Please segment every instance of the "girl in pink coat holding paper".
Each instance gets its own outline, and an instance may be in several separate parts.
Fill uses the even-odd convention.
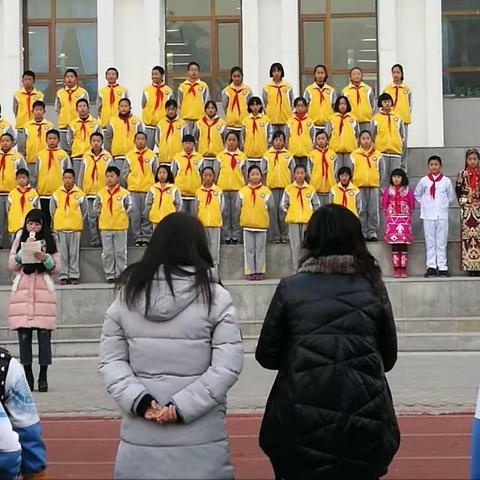
[[[407,278],[408,249],[408,245],[413,242],[411,221],[415,205],[415,200],[413,192],[408,185],[409,181],[405,172],[401,169],[393,169],[390,179],[390,184],[383,193],[381,201],[382,209],[385,216],[385,232],[384,241],[392,246],[392,252],[391,254],[394,277],[399,278]]]
[[[17,330],[19,339],[20,361],[24,367],[27,380],[32,391],[34,387],[34,380],[32,368],[32,338],[33,330],[37,330],[39,349],[39,356],[40,372],[38,384],[38,391],[43,392],[48,391],[47,370],[52,361],[51,348],[51,331],[56,328],[56,299],[54,283],[52,277],[59,269],[59,256],[55,240],[41,210],[33,209],[27,214],[23,228],[17,232],[9,257],[9,270],[16,274],[13,283],[8,312],[10,329]],[[34,253],[34,263],[25,263],[26,254],[22,250],[22,244],[41,241],[41,251]]]

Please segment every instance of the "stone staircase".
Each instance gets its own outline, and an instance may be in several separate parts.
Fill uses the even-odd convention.
[[[477,351],[480,347],[480,278],[466,277],[460,269],[459,210],[455,204],[450,207],[449,264],[453,277],[448,279],[423,279],[425,250],[421,225],[417,213],[414,218],[415,243],[410,246],[409,279],[391,279],[390,247],[382,243],[369,244],[369,249],[378,260],[383,271],[396,318],[400,350],[406,351]],[[58,328],[53,335],[52,344],[54,356],[80,357],[97,355],[104,313],[114,297],[114,287],[104,284],[99,249],[82,248],[80,260],[82,284],[78,286],[59,286],[57,291],[59,316]],[[267,249],[267,263],[268,273],[266,281],[252,283],[243,280],[243,251],[241,246],[223,246],[221,254],[220,275],[226,288],[230,290],[236,306],[246,352],[254,352],[265,314],[279,278],[290,275],[292,270],[289,245],[269,245]],[[424,175],[427,157],[439,152],[444,161],[444,172],[453,179],[464,164],[464,149],[446,149],[410,149],[408,160],[408,168],[412,187]],[[0,312],[0,345],[6,346],[17,354],[17,333],[8,331],[7,310],[11,282],[9,272],[4,267],[0,272],[0,303],[3,307]],[[143,253],[143,248],[130,248],[129,253],[129,262],[137,261]],[[8,252],[4,250],[0,252],[0,265],[6,265]]]

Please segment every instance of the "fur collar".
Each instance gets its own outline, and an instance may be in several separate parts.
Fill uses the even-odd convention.
[[[299,270],[299,272],[308,273],[343,274],[353,274],[357,272],[355,265],[353,256],[349,255],[331,255],[333,256],[316,257],[318,258],[311,257],[304,261]]]

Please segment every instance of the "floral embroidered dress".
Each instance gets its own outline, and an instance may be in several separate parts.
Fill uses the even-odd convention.
[[[415,201],[413,191],[408,187],[398,187],[390,185],[384,192],[382,196],[381,203],[385,218],[385,229],[384,242],[391,244],[409,244],[413,242],[411,220],[415,206]]]

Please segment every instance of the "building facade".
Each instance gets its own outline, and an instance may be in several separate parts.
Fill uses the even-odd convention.
[[[390,80],[390,67],[397,62],[404,65],[406,82],[412,87],[414,94],[413,124],[410,131],[410,146],[427,147],[480,144],[475,119],[480,103],[480,50],[477,46],[480,23],[480,0],[112,0],[0,0],[0,99],[4,117],[11,120],[12,91],[17,90],[22,71],[27,68],[36,71],[38,88],[46,92],[47,102],[53,103],[55,92],[62,84],[63,70],[74,67],[93,100],[99,87],[104,83],[104,73],[107,67],[114,66],[120,70],[120,82],[127,87],[135,110],[139,111],[142,89],[149,83],[151,66],[165,65],[169,82],[173,87],[183,80],[187,62],[197,60],[216,100],[229,79],[229,69],[236,64],[243,66],[246,81],[257,94],[267,80],[270,64],[279,61],[285,66],[286,77],[298,95],[311,80],[314,65],[326,63],[330,75],[329,82],[338,89],[346,84],[350,67],[359,66],[365,71],[365,81],[373,86],[377,94]]]

